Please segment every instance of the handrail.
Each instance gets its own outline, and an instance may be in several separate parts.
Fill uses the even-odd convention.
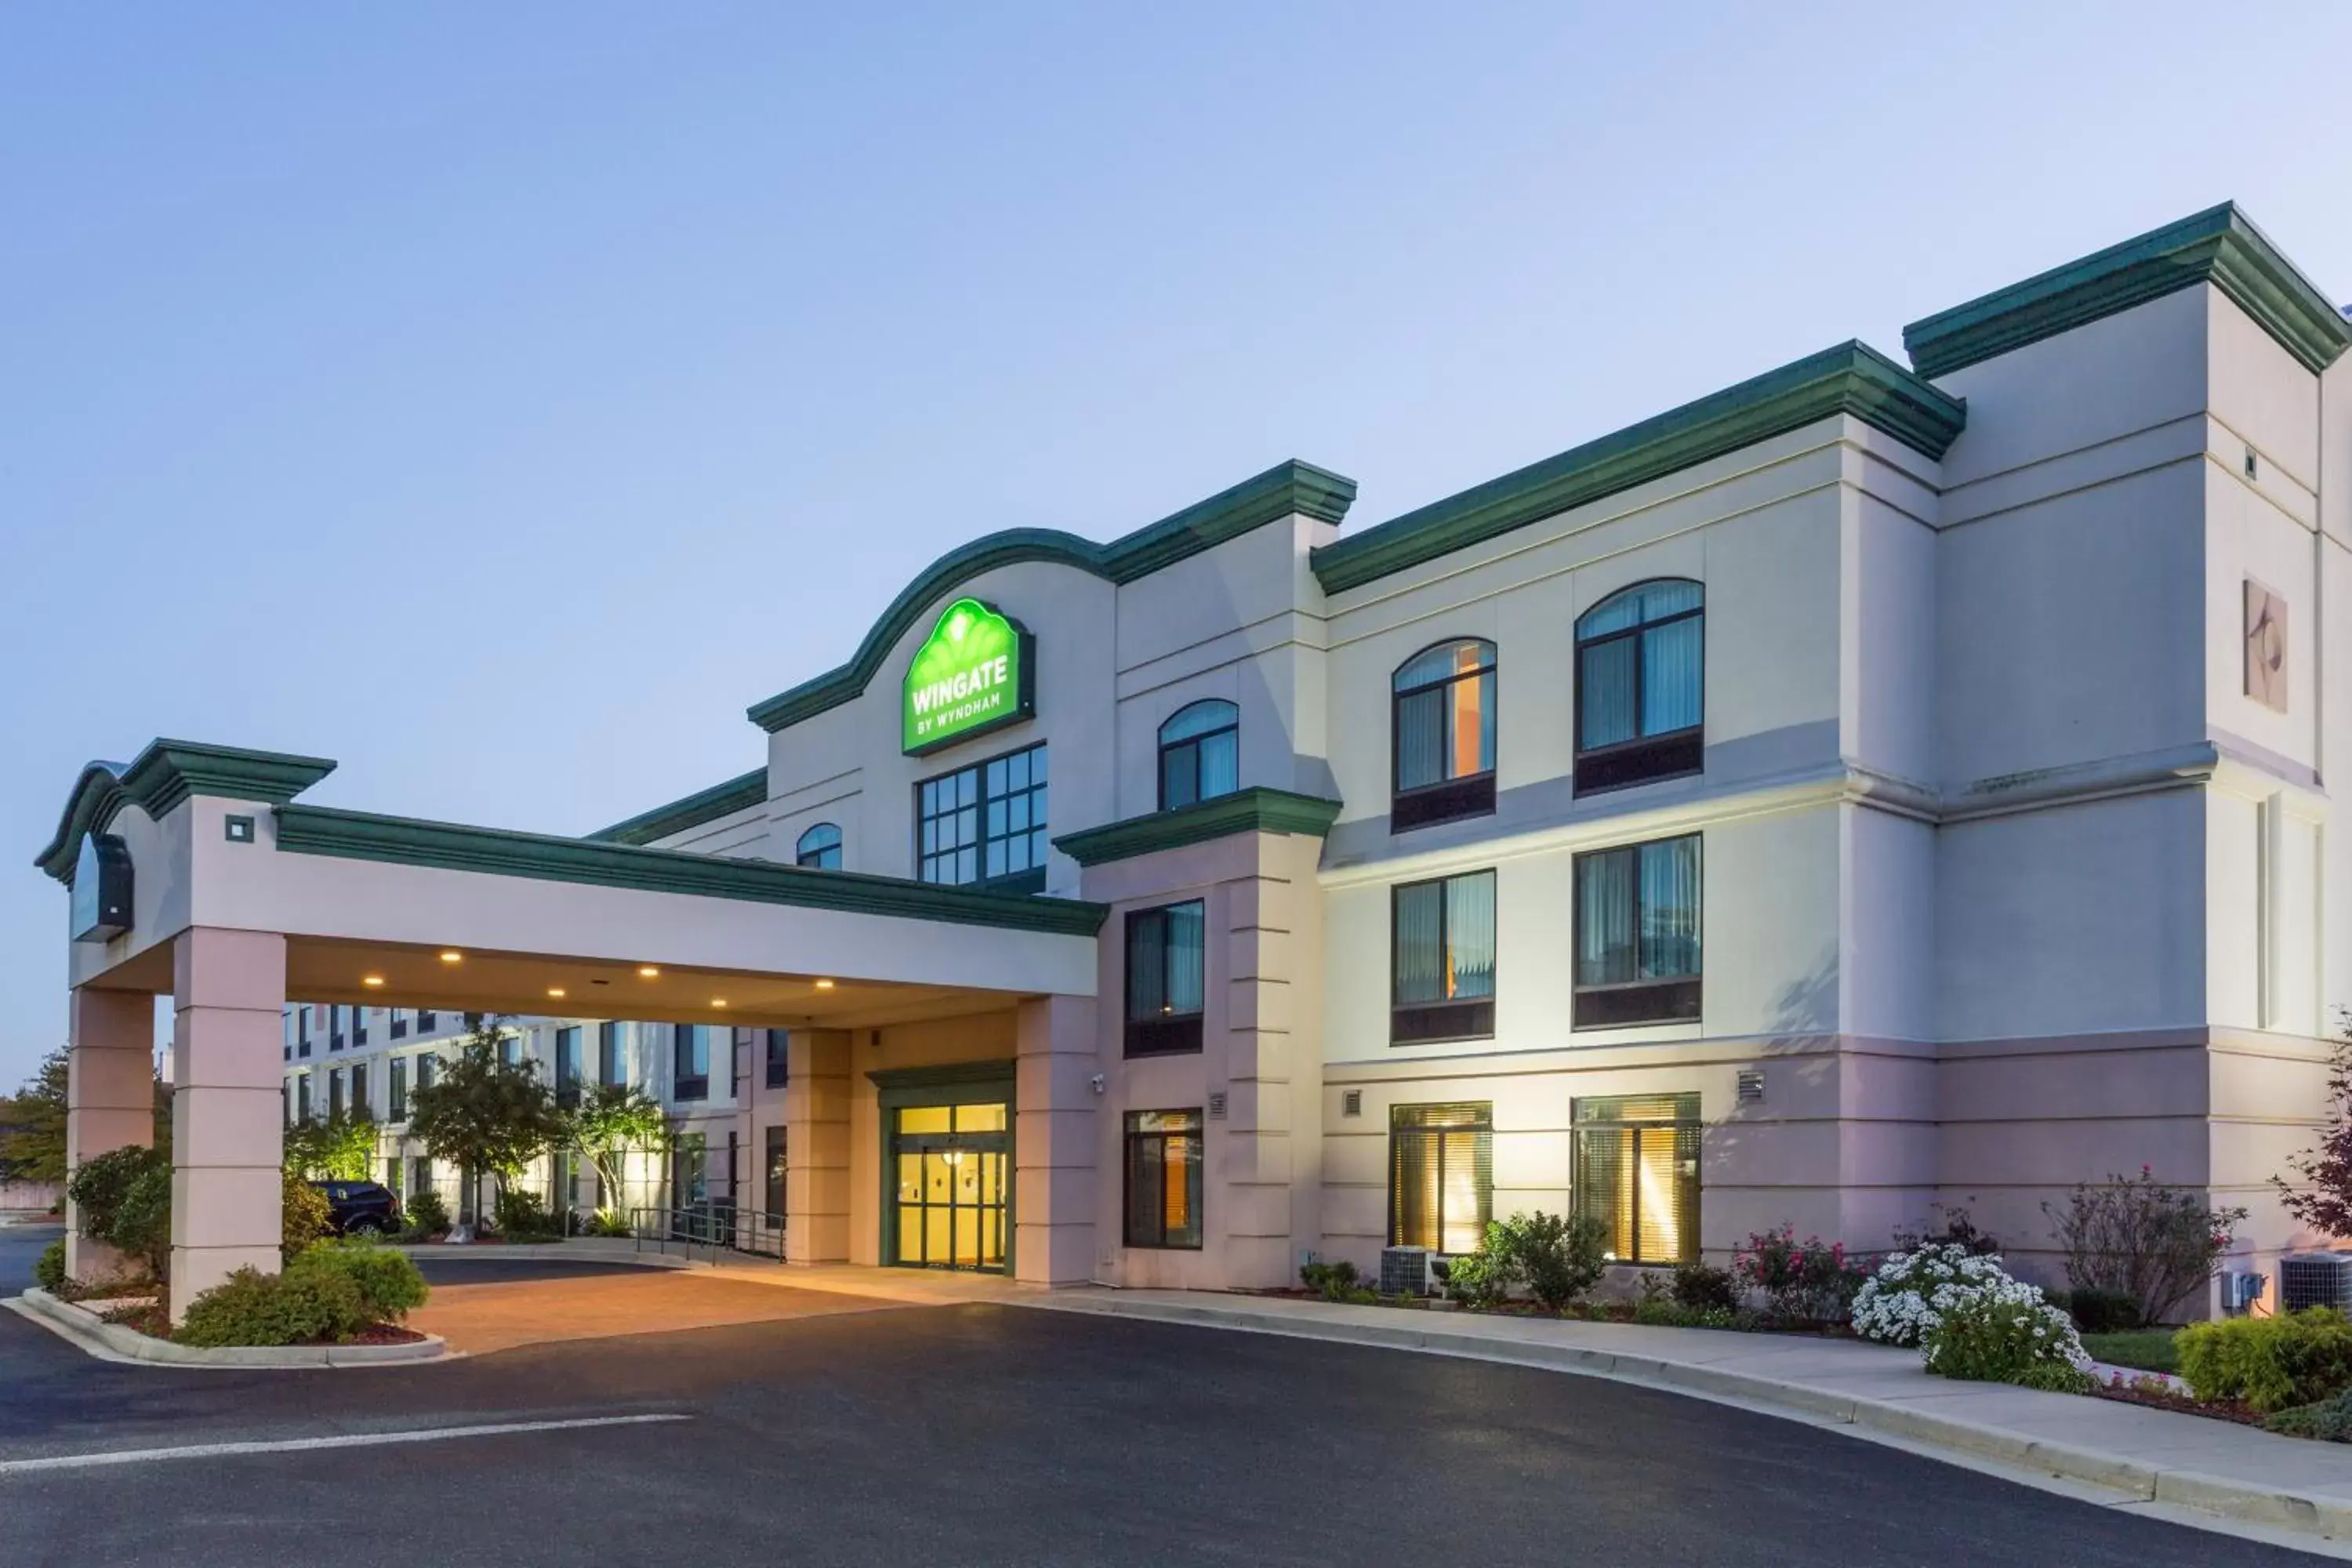
[[[690,1258],[700,1253],[713,1262],[724,1252],[781,1259],[784,1257],[784,1215],[719,1202],[679,1207],[638,1207],[629,1210],[633,1249],[641,1253],[649,1247],[665,1255],[676,1247]]]

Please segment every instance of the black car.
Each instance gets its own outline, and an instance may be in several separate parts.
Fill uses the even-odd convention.
[[[323,1181],[311,1184],[327,1197],[331,1213],[330,1226],[336,1234],[346,1236],[375,1236],[394,1234],[403,1227],[402,1211],[397,1196],[384,1185],[372,1181]]]

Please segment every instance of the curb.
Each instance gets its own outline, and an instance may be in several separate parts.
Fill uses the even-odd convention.
[[[716,1267],[681,1256],[624,1250],[609,1251],[584,1247],[573,1248],[563,1243],[535,1245],[456,1245],[429,1243],[392,1244],[392,1247],[415,1260],[455,1260],[491,1262],[542,1262],[563,1261],[605,1263],[648,1268],[680,1269]]]
[[[2171,1504],[2263,1526],[2335,1538],[2352,1537],[2352,1504],[2189,1470],[2156,1466],[1878,1400],[1828,1392],[1754,1374],[1582,1347],[1510,1342],[1436,1330],[1293,1319],[1223,1307],[1065,1298],[1019,1303],[1041,1310],[1133,1318],[1480,1360],[1604,1378],[1798,1415],[1924,1446],[1943,1448],[2120,1492],[2134,1500]]]
[[[429,1335],[418,1342],[403,1344],[199,1348],[157,1340],[123,1325],[108,1322],[78,1304],[62,1301],[45,1290],[33,1287],[5,1304],[98,1359],[131,1365],[257,1369],[341,1368],[415,1364],[456,1358],[441,1337]]]

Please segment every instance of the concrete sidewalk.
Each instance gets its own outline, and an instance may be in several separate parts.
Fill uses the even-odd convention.
[[[2352,1447],[2290,1438],[2231,1423],[2117,1402],[1929,1376],[1915,1352],[1850,1341],[1341,1305],[1290,1299],[1191,1292],[1087,1289],[1020,1298],[1020,1306],[1193,1324],[1504,1362],[1618,1379],[1788,1413],[1912,1446],[1950,1451],[2121,1493],[2128,1500],[2181,1507],[2299,1535],[2352,1541]]]

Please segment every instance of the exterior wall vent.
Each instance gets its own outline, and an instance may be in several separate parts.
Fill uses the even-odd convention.
[[[1737,1074],[1737,1099],[1740,1104],[1759,1103],[1765,1100],[1765,1078],[1761,1068],[1744,1068]]]
[[[1359,1089],[1344,1090],[1341,1099],[1341,1115],[1348,1118],[1360,1118],[1362,1113],[1362,1091]]]

